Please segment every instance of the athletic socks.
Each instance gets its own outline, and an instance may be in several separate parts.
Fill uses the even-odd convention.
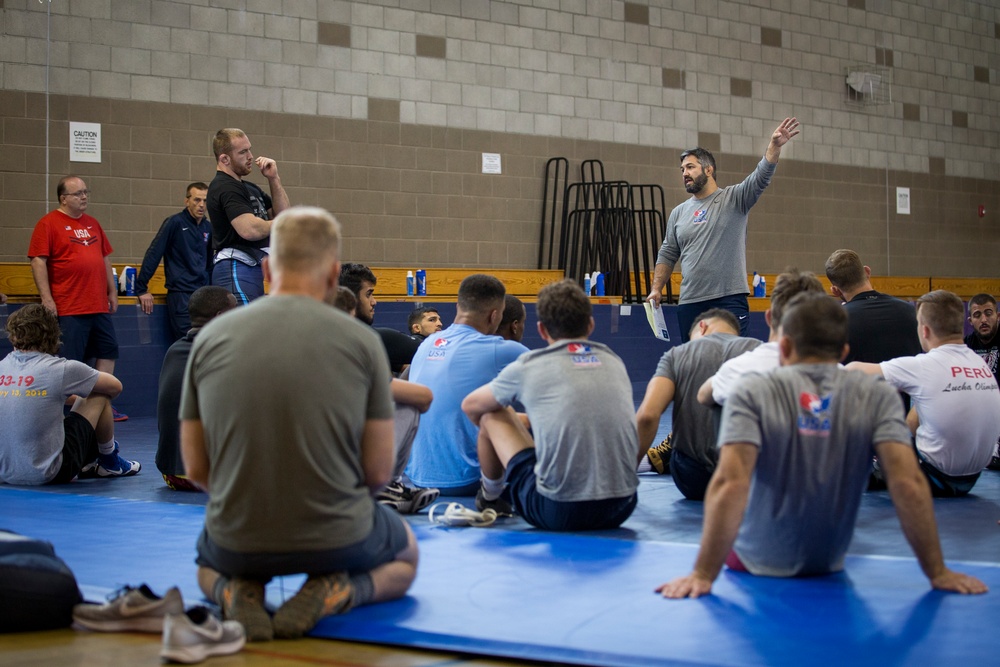
[[[351,608],[357,607],[370,603],[374,596],[374,584],[370,573],[365,572],[350,576],[350,582],[353,589],[351,604]]]
[[[481,474],[481,483],[483,491],[483,496],[486,501],[493,501],[500,497],[504,487],[504,483],[503,478],[495,480],[488,479],[485,474]]]
[[[106,443],[98,443],[99,454],[106,456],[112,454],[114,451],[115,442],[113,438],[112,440]]]

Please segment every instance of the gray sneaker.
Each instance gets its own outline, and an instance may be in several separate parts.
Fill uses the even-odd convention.
[[[241,650],[245,644],[246,639],[243,627],[238,621],[221,621],[214,616],[204,606],[198,606],[180,614],[171,614],[166,617],[163,630],[163,641],[160,656],[164,660],[188,664],[199,663],[208,657],[233,654]]]
[[[181,614],[184,610],[183,599],[177,587],[170,588],[162,598],[153,593],[146,584],[136,588],[126,586],[115,593],[108,603],[103,604],[85,603],[74,605],[73,618],[76,624],[90,630],[109,632],[125,632],[130,631],[159,633],[163,631],[164,618],[169,614]]]

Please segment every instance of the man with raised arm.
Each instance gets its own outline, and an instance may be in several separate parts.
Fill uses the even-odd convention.
[[[741,335],[746,335],[749,319],[746,249],[748,214],[768,186],[775,171],[782,147],[800,132],[798,119],[786,118],[775,128],[763,157],[755,169],[741,184],[719,188],[714,156],[704,148],[688,149],[681,154],[681,171],[686,191],[693,196],[673,209],[668,219],[666,236],[657,256],[651,292],[646,299],[656,306],[660,304],[661,292],[678,262],[682,264],[683,275],[677,316],[683,342],[687,342],[690,329],[699,314],[712,308],[722,308],[731,311],[739,322]]]

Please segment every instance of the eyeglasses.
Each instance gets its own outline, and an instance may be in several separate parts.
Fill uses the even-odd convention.
[[[85,189],[69,193],[64,193],[68,196],[71,196],[79,198],[84,196],[88,196],[92,193],[90,189]]]

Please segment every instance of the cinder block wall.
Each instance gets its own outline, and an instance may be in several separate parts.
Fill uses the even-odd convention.
[[[684,199],[676,166],[679,150],[699,144],[717,152],[722,184],[735,183],[754,167],[774,126],[787,114],[801,118],[804,133],[786,147],[775,182],[751,216],[748,267],[773,273],[790,264],[818,271],[831,249],[854,246],[877,273],[997,277],[1000,164],[1000,11],[990,2],[856,0],[649,2],[594,0],[392,0],[361,2],[314,0],[88,0],[0,0],[3,39],[0,48],[0,206],[0,261],[23,261],[33,223],[54,204],[54,182],[66,172],[81,174],[94,192],[91,211],[105,225],[120,261],[138,261],[163,218],[180,207],[186,182],[211,179],[210,138],[220,126],[240,126],[249,133],[256,153],[275,157],[293,202],[325,205],[345,222],[347,258],[378,265],[533,267],[537,258],[543,169],[549,156],[566,156],[575,177],[581,159],[600,158],[608,178],[664,185],[669,207]],[[891,101],[870,107],[850,103],[844,79],[847,68],[861,64],[892,77]],[[69,163],[68,121],[102,123],[103,159],[100,164]],[[503,175],[480,174],[483,152],[501,154]],[[896,187],[910,187],[912,214],[895,214]]]

